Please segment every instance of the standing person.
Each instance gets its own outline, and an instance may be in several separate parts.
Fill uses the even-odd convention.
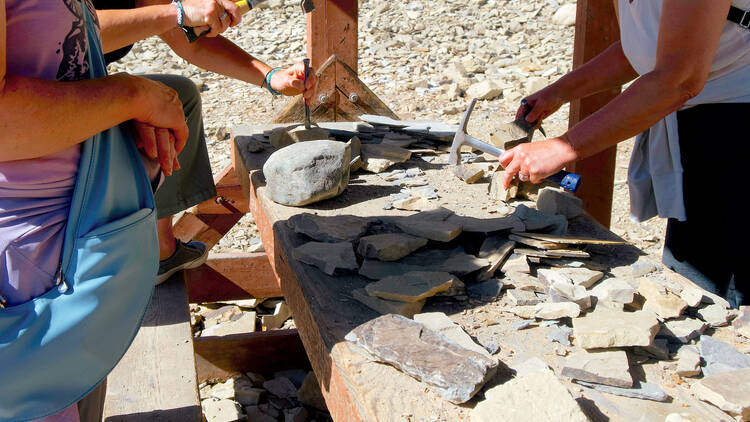
[[[0,0],[0,227],[0,420],[32,420],[38,417],[47,422],[100,421],[105,377],[131,342],[147,304],[158,260],[151,188],[133,140],[117,125],[130,120],[154,132],[154,139],[144,140],[143,147],[159,158],[164,172],[169,173],[189,134],[177,93],[159,82],[125,74],[107,76],[99,43],[95,10],[88,0]]]
[[[174,52],[187,61],[202,68],[253,84],[266,87],[272,95],[297,95],[304,92],[305,97],[311,97],[316,81],[313,69],[304,84],[304,65],[300,63],[284,68],[273,68],[250,55],[235,44],[219,35],[229,27],[240,23],[241,16],[235,3],[229,0],[184,0],[180,1],[156,0],[94,0],[101,24],[104,49],[108,62],[119,60],[126,55],[135,42],[157,34]],[[191,132],[186,146],[179,156],[180,169],[168,176],[156,195],[156,202],[160,251],[160,265],[157,284],[166,280],[177,271],[196,267],[205,262],[208,251],[205,244],[195,241],[184,243],[175,238],[172,228],[172,216],[177,213],[216,195],[203,129],[199,91],[189,79],[175,75],[144,75],[146,77],[163,83],[178,91]],[[196,27],[196,33],[210,32],[192,44],[187,41],[181,26]],[[149,133],[138,128],[141,137],[152,137]]]
[[[743,242],[748,232],[741,208],[732,202],[741,182],[750,149],[744,124],[750,110],[750,14],[750,0],[614,0],[619,22],[621,38],[600,55],[547,87],[527,97],[518,112],[519,117],[531,107],[526,119],[530,122],[546,118],[566,102],[634,82],[603,108],[571,128],[562,136],[514,147],[499,158],[506,171],[503,183],[508,186],[513,177],[537,183],[574,161],[590,156],[637,135],[629,170],[632,216],[640,222],[657,215],[668,219],[663,262],[705,289],[728,299],[733,306],[747,304],[750,299],[750,281],[742,262]]]

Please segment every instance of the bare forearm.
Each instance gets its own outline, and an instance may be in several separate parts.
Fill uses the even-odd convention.
[[[620,87],[636,78],[638,75],[632,67],[624,54],[619,40],[603,52],[582,66],[564,76],[552,85],[558,92],[562,93],[564,102],[568,102],[607,90]]]
[[[188,43],[181,31],[175,30],[161,35],[162,37],[179,56],[192,64],[216,73],[256,85],[261,85],[265,75],[271,68],[261,61],[253,57],[231,41],[221,36],[213,37],[203,37],[192,44]]]
[[[57,82],[7,75],[0,94],[0,161],[7,161],[40,157],[59,151],[81,142],[97,133],[114,126],[135,116],[134,109],[135,88],[119,75],[115,75],[104,78],[75,82]]]
[[[147,6],[125,10],[98,10],[97,12],[100,22],[102,34],[102,40],[104,52],[109,52],[132,44],[143,39],[166,32],[176,27],[178,10],[173,4]]]
[[[565,136],[569,141],[576,153],[578,159],[587,157],[634,136],[644,131],[672,112],[677,110],[694,94],[670,80],[668,76],[655,72],[651,72],[638,79],[626,90],[604,107],[569,130]]]

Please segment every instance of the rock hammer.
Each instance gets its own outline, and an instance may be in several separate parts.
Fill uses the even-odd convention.
[[[243,15],[247,13],[254,8],[269,0],[242,0],[234,2],[240,9],[240,14]],[[191,44],[210,31],[210,29],[198,34],[196,32],[194,27],[183,27],[186,37]],[[314,0],[300,0],[300,6],[304,14],[309,13],[315,10]]]
[[[468,145],[474,148],[499,157],[506,151],[476,139],[467,134],[467,128],[469,119],[477,100],[473,98],[460,122],[458,130],[456,131],[450,151],[449,164],[454,165],[458,165],[460,161],[460,150],[463,145]],[[558,184],[565,189],[574,192],[577,190],[581,180],[580,175],[562,170],[555,174],[546,178],[546,180]]]

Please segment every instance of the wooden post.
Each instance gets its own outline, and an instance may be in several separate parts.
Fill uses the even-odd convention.
[[[311,61],[312,66],[318,69],[326,62],[331,55],[336,55],[350,68],[356,72],[358,67],[358,0],[315,0],[315,10],[307,15],[307,54]]]
[[[354,121],[362,114],[376,114],[398,119],[394,112],[372,92],[358,77],[358,0],[315,0],[315,10],[307,15],[307,54],[319,78],[315,94],[310,102],[311,118],[312,122],[327,121]],[[304,106],[301,96],[287,105],[274,119],[273,123],[300,123],[304,117]]]
[[[574,47],[573,68],[577,68],[593,58],[619,39],[619,30],[612,1],[592,0],[578,0]],[[616,147],[612,147],[598,154],[575,163],[569,170],[582,175],[582,183],[577,195],[583,200],[584,209],[605,227],[610,227],[616,156]],[[601,108],[619,94],[620,89],[613,90],[593,95],[571,103],[569,126],[573,126]]]

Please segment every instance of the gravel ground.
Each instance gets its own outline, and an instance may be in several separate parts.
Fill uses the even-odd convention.
[[[433,119],[456,124],[469,100],[457,93],[477,82],[489,80],[504,91],[499,97],[481,103],[473,114],[470,131],[479,137],[485,136],[498,125],[513,119],[519,99],[559,77],[571,69],[574,31],[570,21],[570,12],[575,6],[562,0],[464,0],[389,2],[362,0],[360,4],[359,33],[359,73],[362,80],[402,118]],[[280,111],[289,99],[274,99],[260,88],[206,71],[189,64],[175,55],[156,37],[137,44],[126,59],[109,67],[112,72],[183,74],[195,81],[202,91],[204,119],[213,172],[217,173],[230,162],[229,128],[236,125],[266,123]],[[248,13],[240,25],[227,31],[225,35],[252,54],[273,66],[282,66],[305,57],[305,22],[297,1],[291,0]],[[632,140],[619,145],[611,230],[651,254],[661,255],[665,222],[657,218],[645,223],[632,223],[628,216],[627,164],[632,148]],[[249,214],[215,247],[215,251],[245,251],[258,249],[257,230]],[[544,123],[548,134],[561,134],[567,126],[568,108],[564,107]],[[458,74],[455,70],[455,62],[462,64],[468,75]]]

